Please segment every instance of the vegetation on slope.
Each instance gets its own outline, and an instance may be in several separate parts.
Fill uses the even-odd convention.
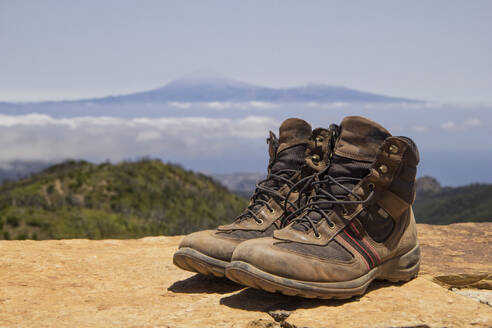
[[[228,222],[244,208],[247,200],[233,194],[207,176],[191,172],[175,165],[164,164],[158,160],[143,160],[136,162],[125,162],[114,165],[107,163],[97,165],[82,161],[69,161],[50,167],[43,171],[28,178],[13,182],[6,183],[0,186],[0,239],[5,239],[112,238],[130,238],[151,235],[168,235],[183,234],[197,230],[215,227],[220,224]]]
[[[166,235],[185,234],[193,231],[210,228],[229,222],[246,206],[247,200],[231,192],[207,176],[188,171],[176,165],[164,164],[158,160],[142,160],[137,162],[125,162],[114,165],[107,163],[97,165],[82,161],[69,161],[52,166],[39,173],[15,182],[7,182],[0,186],[0,239],[119,238],[131,238],[152,235]],[[420,178],[417,184],[417,197],[414,208],[418,223],[441,224],[488,221],[492,220],[492,185],[477,184],[454,188],[442,188],[434,178]]]
[[[418,223],[438,224],[448,224],[458,222],[490,222],[492,219],[492,184],[472,184],[465,186],[452,188],[448,187],[443,188],[438,191],[417,192],[417,198],[413,207],[416,219]]]

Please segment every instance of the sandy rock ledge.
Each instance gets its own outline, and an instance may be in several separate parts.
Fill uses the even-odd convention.
[[[447,226],[419,225],[419,236],[423,254],[423,260],[420,277],[404,284],[373,283],[365,296],[344,301],[308,300],[268,293],[240,286],[227,280],[200,276],[180,270],[172,264],[172,255],[182,237],[152,237],[135,240],[116,240],[4,241],[0,242],[0,327],[256,327],[492,327],[492,308],[487,301],[491,298],[492,248],[492,223],[467,223]]]

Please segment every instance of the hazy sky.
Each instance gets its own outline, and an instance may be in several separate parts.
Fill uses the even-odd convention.
[[[211,70],[243,81],[271,86],[288,86],[314,82],[345,86],[390,95],[442,101],[492,102],[492,1],[267,1],[16,1],[0,0],[0,100],[37,100],[79,98],[124,93],[157,87],[183,75],[199,70]]]

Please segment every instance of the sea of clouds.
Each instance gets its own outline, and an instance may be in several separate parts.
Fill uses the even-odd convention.
[[[152,115],[147,115],[139,106],[130,111],[133,115],[116,115],[101,105],[96,105],[97,113],[91,110],[89,115],[81,115],[81,109],[77,108],[77,116],[67,110],[66,115],[52,114],[48,109],[40,113],[24,113],[0,112],[0,162],[6,163],[15,160],[55,162],[69,158],[84,159],[97,162],[109,160],[114,162],[148,156],[183,165],[194,170],[218,173],[240,171],[264,171],[267,160],[265,139],[269,130],[276,131],[283,120],[289,117],[301,117],[312,123],[313,127],[326,127],[332,123],[338,123],[347,115],[363,115],[383,124],[395,135],[407,135],[414,139],[420,147],[423,157],[421,173],[440,176],[451,184],[455,182],[492,181],[492,174],[473,165],[492,165],[492,156],[483,159],[480,154],[492,154],[492,107],[432,104],[408,104],[390,105],[333,103],[329,104],[211,103],[204,104],[173,103],[164,107],[146,106],[153,108]],[[454,179],[458,159],[461,166],[476,173],[459,180]]]
[[[44,114],[0,115],[0,161],[19,160],[59,160],[67,158],[85,158],[97,161],[109,160],[116,161],[150,155],[167,157],[170,161],[177,155],[191,157],[211,156],[226,151],[228,147],[234,147],[234,142],[240,140],[247,142],[265,138],[266,132],[270,129],[274,130],[280,125],[278,121],[270,117],[250,116],[240,119],[193,117],[178,118],[174,117],[149,118],[86,117],[56,118]]]

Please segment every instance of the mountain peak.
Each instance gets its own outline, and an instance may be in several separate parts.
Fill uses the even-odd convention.
[[[249,86],[247,83],[241,82],[230,78],[226,76],[213,71],[205,70],[201,70],[195,72],[176,79],[168,83],[165,87],[193,87],[205,85],[220,86],[235,86],[242,87]]]
[[[209,70],[201,70],[176,79],[159,88],[125,95],[111,96],[101,98],[85,99],[78,100],[72,102],[111,103],[142,103],[193,102],[250,102],[255,101],[275,103],[287,103],[314,102],[323,103],[344,102],[359,103],[363,102],[382,103],[399,103],[406,102],[413,103],[421,101],[388,96],[343,87],[317,83],[311,83],[300,86],[281,88],[268,87],[239,81]]]

